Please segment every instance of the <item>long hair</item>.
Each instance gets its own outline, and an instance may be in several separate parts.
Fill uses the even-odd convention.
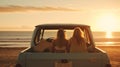
[[[57,39],[60,40],[66,39],[65,36],[64,30],[61,28],[60,28],[57,33]]]
[[[80,45],[81,40],[82,41],[83,41],[84,35],[83,31],[78,27],[77,26],[74,30],[73,36],[77,41]]]

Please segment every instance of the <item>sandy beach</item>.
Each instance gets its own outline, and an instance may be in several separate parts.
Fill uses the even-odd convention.
[[[0,67],[14,67],[15,63],[16,63],[17,57],[20,52],[21,51],[25,49],[27,47],[16,47],[18,48],[12,47],[0,47]],[[119,52],[120,54],[119,48],[120,50],[120,46],[97,46],[107,52],[111,61],[112,67],[120,67],[120,55]]]

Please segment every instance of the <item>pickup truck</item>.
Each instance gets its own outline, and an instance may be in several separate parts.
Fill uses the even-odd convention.
[[[18,67],[111,67],[110,60],[106,52],[99,48],[95,46],[94,40],[93,39],[92,32],[89,25],[77,24],[41,24],[36,26],[35,27],[35,31],[34,29],[33,35],[31,41],[31,46],[20,52],[20,53],[18,57],[17,62],[15,66]],[[56,38],[58,29],[61,28],[63,28],[65,30],[66,38],[69,40],[70,37],[72,37],[73,31],[75,27],[79,27],[83,30],[86,42],[88,52],[86,53],[69,53],[71,52],[67,53],[55,53],[51,52],[52,41]]]

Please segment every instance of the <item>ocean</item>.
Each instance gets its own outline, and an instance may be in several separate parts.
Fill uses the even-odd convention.
[[[32,37],[33,31],[0,31],[0,47],[29,47],[30,46],[30,42]],[[114,32],[110,33],[102,32],[91,32],[93,33],[93,37],[95,42],[95,45],[102,45],[106,46],[115,45],[120,45],[120,32]]]
[[[0,47],[29,47],[30,46],[30,42],[32,37],[32,33],[34,32],[31,31],[0,31]]]

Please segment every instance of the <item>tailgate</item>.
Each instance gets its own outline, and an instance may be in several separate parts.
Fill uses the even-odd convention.
[[[70,67],[103,67],[100,65],[104,65],[100,62],[104,61],[101,59],[101,55],[98,53],[27,53],[26,60],[26,67],[41,67],[39,66],[44,67],[67,67],[65,66]]]

